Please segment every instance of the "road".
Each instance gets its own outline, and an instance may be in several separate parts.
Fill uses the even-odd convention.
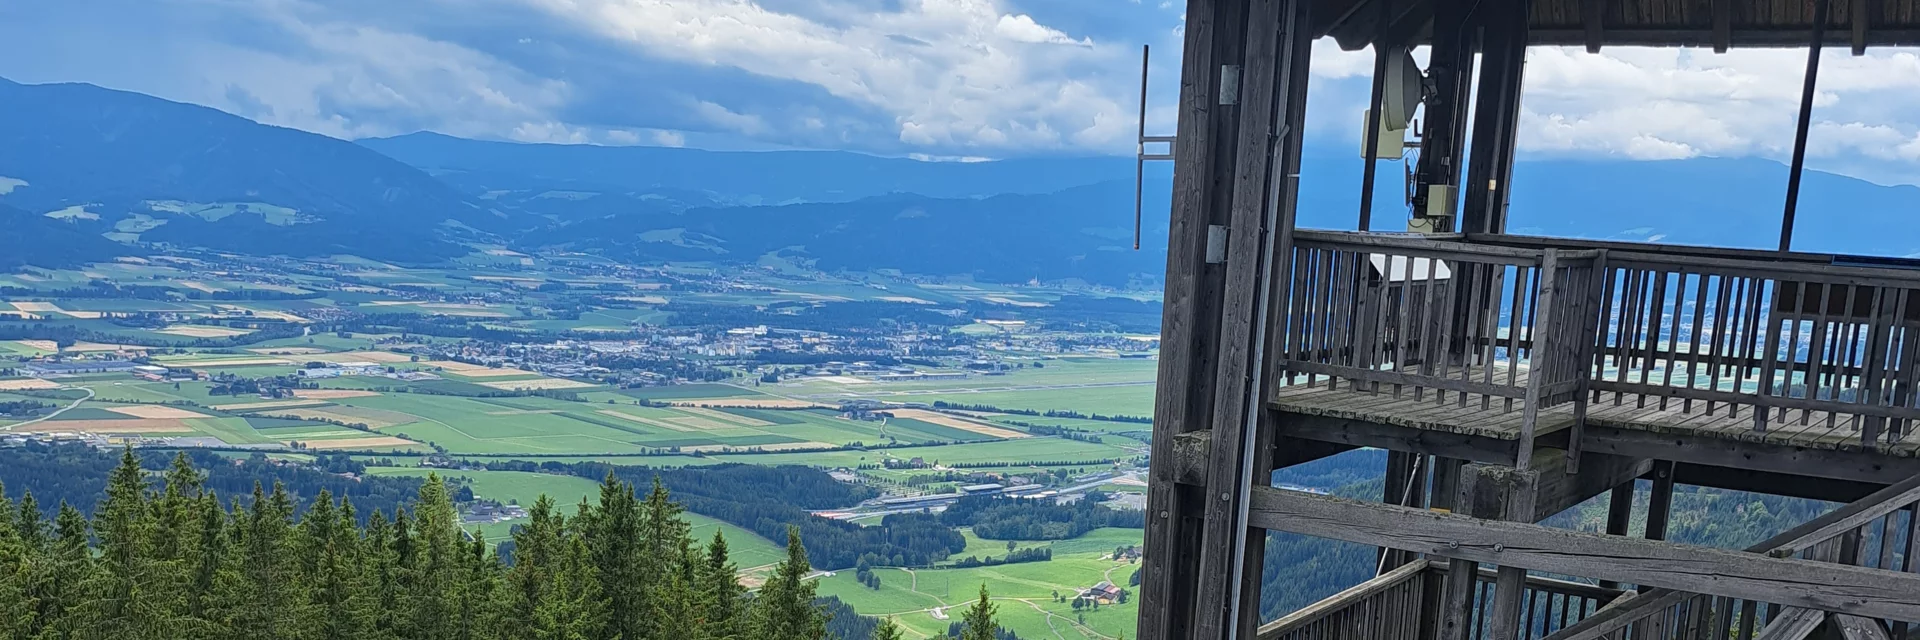
[[[93,389],[85,387],[77,387],[84,390],[86,395],[74,401],[65,407],[59,409],[45,416],[11,425],[0,429],[0,431],[11,431],[16,429],[52,419],[68,411],[77,407],[82,403],[94,397],[95,393]]]

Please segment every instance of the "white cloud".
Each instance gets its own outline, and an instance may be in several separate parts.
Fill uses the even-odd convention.
[[[653,141],[660,146],[675,147],[680,147],[684,146],[686,141],[684,134],[676,131],[660,130],[653,131]]]
[[[853,12],[830,24],[774,10],[749,0],[523,0],[650,56],[686,63],[733,68],[769,78],[811,85],[837,98],[890,115],[897,140],[907,145],[953,151],[994,151],[1070,148],[1117,152],[1130,148],[1129,107],[1120,102],[1130,93],[1126,60],[1135,55],[1131,46],[1106,47],[1002,10],[1000,0],[905,0],[897,11]],[[737,130],[806,129],[810,120],[773,112],[720,112],[701,107],[706,120]],[[1080,46],[1035,47],[1030,44],[1056,42]],[[759,117],[757,125],[743,118]]]
[[[767,125],[759,116],[737,113],[719,104],[705,101],[696,101],[691,109],[702,119],[722,129],[750,135],[765,133],[768,129]]]
[[[1093,44],[1090,38],[1076,40],[1059,30],[1039,24],[1027,14],[1006,14],[1000,16],[994,27],[994,33],[1000,37],[1019,42],[1035,44],[1061,44],[1089,46]]]
[[[1616,154],[1631,158],[1671,158],[1703,155],[1785,157],[1790,153],[1801,92],[1806,52],[1793,50],[1740,50],[1724,54],[1688,49],[1610,49],[1597,56],[1572,48],[1539,48],[1529,52],[1521,145],[1526,151]],[[1824,55],[1809,140],[1809,158],[1836,158],[1856,153],[1885,160],[1920,161],[1920,156],[1902,153],[1901,146],[1920,140],[1920,116],[1909,97],[1920,91],[1920,59],[1909,51],[1890,50],[1862,56]]]

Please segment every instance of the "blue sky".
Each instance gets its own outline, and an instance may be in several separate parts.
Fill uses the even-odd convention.
[[[21,0],[0,4],[0,75],[22,82],[83,81],[211,106],[262,121],[350,139],[429,130],[467,137],[528,141],[697,146],[722,149],[829,148],[946,158],[1131,153],[1140,44],[1156,50],[1149,129],[1171,132],[1183,4],[1148,0]],[[1805,52],[1785,50],[1716,55],[1699,51],[1618,49],[1595,56],[1577,50],[1537,49],[1531,53],[1521,146],[1528,155],[1656,159],[1705,155],[1787,157]],[[1920,57],[1899,49],[1857,58],[1833,48],[1827,54],[1811,153],[1812,165],[1885,183],[1920,183]],[[1371,55],[1316,46],[1309,143],[1355,146]]]

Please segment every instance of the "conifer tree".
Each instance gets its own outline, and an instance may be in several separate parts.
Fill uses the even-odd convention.
[[[701,603],[705,608],[703,614],[710,637],[722,640],[741,636],[741,611],[744,605],[745,587],[739,583],[737,566],[730,560],[728,546],[722,530],[716,527],[713,538],[707,546],[707,554],[699,575]]]
[[[870,635],[870,640],[903,640],[903,633],[894,621],[892,617],[884,617],[878,624]]]
[[[401,594],[393,531],[384,515],[376,510],[369,518],[366,533],[362,539],[362,564],[369,583],[368,590],[372,608],[369,638],[384,639],[398,637],[398,606]]]
[[[811,569],[805,550],[801,543],[797,527],[789,527],[787,548],[787,559],[775,567],[773,574],[763,586],[753,605],[754,627],[753,637],[757,640],[817,640],[825,634],[826,615],[814,602],[817,584],[806,579]]]
[[[530,637],[536,640],[593,640],[606,637],[602,635],[608,624],[608,603],[602,596],[590,548],[583,536],[572,534],[564,538],[549,594],[544,598],[535,616],[535,627]]]
[[[990,602],[988,591],[983,583],[980,588],[978,599],[963,616],[963,628],[960,640],[994,640],[999,627],[994,619],[997,607]]]
[[[82,637],[87,622],[81,616],[84,599],[81,585],[89,580],[94,570],[94,561],[90,546],[88,521],[77,509],[63,501],[54,523],[54,536],[45,561],[32,577],[31,596],[36,600],[37,608],[32,631],[35,637],[44,640],[72,640]]]
[[[13,506],[6,496],[4,486],[0,486],[0,640],[25,640],[35,620],[34,600],[29,595],[29,565],[31,557],[19,534],[14,516]]]
[[[240,522],[233,528],[237,534],[233,550],[234,564],[217,597],[222,607],[228,608],[232,637],[246,639],[291,637],[300,632],[307,603],[302,583],[292,521],[292,503],[283,486],[277,484],[269,495],[256,483],[252,496],[252,505],[243,513],[234,513]]]
[[[80,618],[93,635],[131,640],[159,639],[167,636],[169,602],[179,594],[176,588],[166,583],[169,576],[152,556],[153,529],[144,474],[129,446],[123,449],[120,465],[109,475],[105,499],[100,505],[95,529],[100,542],[99,569],[81,587],[86,596],[88,609]]]
[[[503,588],[501,630],[504,637],[533,637],[537,614],[552,596],[559,564],[563,553],[564,517],[554,513],[554,502],[543,494],[529,510],[529,523],[513,532],[514,547],[512,567],[507,571]]]
[[[587,511],[585,535],[591,551],[601,597],[607,604],[606,627],[598,637],[608,639],[644,640],[650,611],[645,600],[644,586],[653,576],[646,575],[641,559],[641,518],[631,486],[617,480],[610,472],[601,486],[598,509]]]
[[[463,541],[450,495],[442,479],[436,474],[431,474],[419,491],[414,514],[415,538],[414,543],[418,561],[406,606],[411,616],[413,637],[422,640],[453,640],[461,638],[464,620],[461,616],[461,593],[468,571],[467,546]]]

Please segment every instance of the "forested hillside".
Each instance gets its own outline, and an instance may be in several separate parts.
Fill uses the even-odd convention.
[[[422,482],[415,478],[379,476],[352,478],[337,474],[342,471],[363,471],[365,467],[344,456],[320,456],[313,465],[292,465],[271,461],[264,456],[228,457],[208,451],[187,451],[188,462],[200,470],[200,487],[223,498],[247,495],[257,486],[285,488],[295,515],[303,513],[323,491],[339,499],[353,501],[363,519],[376,511],[389,513],[413,500]],[[46,518],[54,518],[63,504],[72,505],[90,516],[120,458],[80,444],[56,445],[30,443],[25,446],[0,449],[0,483],[19,494],[30,493]],[[169,456],[159,452],[135,453],[145,471],[159,472],[170,468]]]
[[[185,455],[176,457],[155,483],[129,449],[113,468],[92,518],[68,504],[51,523],[11,499],[19,493],[0,488],[0,638],[510,640],[672,640],[738,638],[761,640],[864,640],[873,623],[850,618],[832,626],[845,636],[829,636],[828,617],[846,608],[816,603],[810,565],[796,533],[788,533],[788,555],[752,596],[741,584],[720,532],[702,547],[692,539],[679,507],[658,483],[641,499],[629,485],[608,477],[596,502],[582,504],[569,516],[544,496],[530,508],[530,523],[514,532],[515,563],[505,567],[480,539],[462,533],[447,485],[434,475],[420,485],[412,507],[372,513],[362,527],[357,506],[322,490],[303,515],[296,516],[292,497],[282,484],[224,504]],[[970,632],[991,633],[992,619]]]
[[[943,559],[966,546],[964,537],[932,515],[914,513],[887,515],[879,528],[813,516],[810,510],[847,507],[879,494],[869,486],[840,483],[818,469],[791,465],[770,467],[739,464],[678,468],[609,465],[604,463],[503,462],[488,464],[489,468],[565,473],[588,478],[614,477],[637,485],[657,481],[677,495],[690,511],[739,525],[769,539],[780,539],[790,527],[797,528],[814,563],[826,571],[853,568],[862,556],[881,557],[889,566],[924,566]]]

